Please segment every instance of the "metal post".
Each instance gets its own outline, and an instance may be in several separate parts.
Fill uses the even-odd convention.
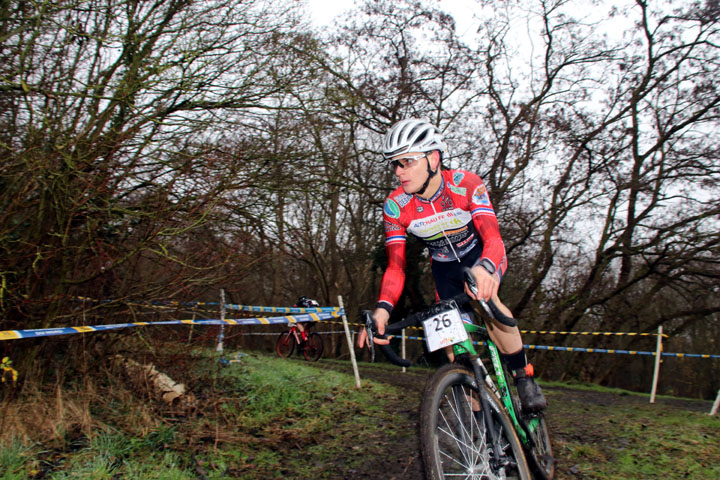
[[[218,341],[216,349],[219,352],[223,352],[224,327],[224,323],[220,324],[220,331],[218,337]],[[225,294],[224,289],[221,289],[220,316],[221,321],[223,322],[225,321]]]
[[[656,394],[660,366],[662,349],[662,326],[658,326],[658,330],[657,343],[655,357],[655,362],[652,387],[650,398],[650,403],[654,403]]]
[[[352,342],[346,315],[347,314],[343,313],[342,317],[345,334],[348,345],[351,361],[356,381],[356,387],[360,389],[361,385],[358,368],[355,355],[353,342]],[[344,306],[342,296],[338,295],[338,303],[340,307],[344,312]]]

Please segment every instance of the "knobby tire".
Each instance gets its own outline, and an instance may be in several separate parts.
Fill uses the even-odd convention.
[[[421,409],[421,446],[427,479],[438,480],[449,478],[460,478],[480,480],[530,480],[531,476],[521,443],[505,411],[494,394],[483,384],[478,388],[473,375],[468,369],[449,363],[437,370],[429,380],[425,388]],[[499,437],[503,457],[500,462],[494,462],[494,451],[489,441],[482,412],[473,412],[473,402],[477,411],[479,394],[488,401],[496,433]],[[504,465],[498,469],[497,463]]]
[[[512,401],[515,412],[519,415],[522,422],[529,426],[535,422],[534,428],[531,427],[530,436],[532,440],[529,445],[525,445],[526,455],[530,468],[537,480],[553,480],[555,472],[555,460],[553,455],[549,430],[543,413],[533,414],[526,414],[522,412],[518,395],[516,390],[511,388],[511,393]],[[507,368],[504,369],[506,378],[512,378]]]
[[[290,330],[280,333],[276,342],[276,352],[280,358],[287,358],[291,356],[295,347],[296,342],[292,332]]]
[[[311,333],[308,337],[304,344],[303,353],[307,361],[316,361],[322,356],[324,347],[322,339],[320,334],[316,333]]]
[[[534,473],[537,480],[553,480],[555,471],[555,461],[553,457],[549,432],[547,426],[544,416],[541,413],[537,418],[537,425],[533,430],[531,434],[534,444],[532,448],[528,449],[527,455],[529,464]],[[527,418],[525,422],[531,422]]]

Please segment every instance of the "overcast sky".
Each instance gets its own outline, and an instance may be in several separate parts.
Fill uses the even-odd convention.
[[[362,3],[362,0],[307,0],[314,22],[318,26],[325,26],[330,24],[335,17],[352,8],[357,4]],[[454,15],[458,30],[461,35],[467,33],[468,29],[473,28],[472,23],[472,15],[473,7],[476,8],[474,0],[442,0],[441,4],[443,9]]]

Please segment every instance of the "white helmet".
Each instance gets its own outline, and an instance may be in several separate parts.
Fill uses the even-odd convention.
[[[383,142],[383,154],[386,160],[388,160],[400,154],[411,152],[426,152],[437,150],[444,154],[447,148],[439,129],[433,125],[426,119],[408,118],[395,123],[387,133]]]

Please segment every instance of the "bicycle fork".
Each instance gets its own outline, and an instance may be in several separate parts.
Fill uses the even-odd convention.
[[[470,360],[475,378],[478,385],[478,393],[481,412],[474,411],[473,413],[476,417],[481,414],[485,424],[488,442],[492,447],[493,457],[491,460],[491,466],[499,472],[504,471],[505,468],[512,463],[511,459],[507,458],[500,443],[500,436],[496,429],[495,422],[492,417],[491,407],[488,401],[481,392],[480,387],[481,383],[487,385],[496,396],[498,391],[480,357],[476,355],[471,355]]]

